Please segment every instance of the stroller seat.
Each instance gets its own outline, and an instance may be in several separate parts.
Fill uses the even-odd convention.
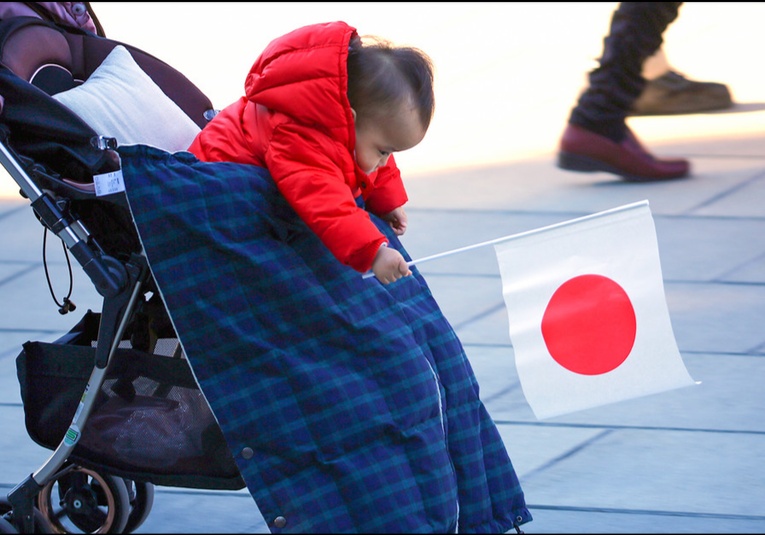
[[[100,526],[101,518],[84,518],[64,496],[80,490],[79,469],[97,473],[116,496],[112,507],[118,509],[132,482],[146,491],[149,484],[237,491],[245,486],[214,417],[196,383],[144,257],[123,191],[104,187],[98,179],[119,177],[120,168],[116,148],[131,133],[99,131],[93,124],[103,118],[118,124],[114,117],[103,117],[103,110],[122,108],[145,127],[161,112],[159,97],[172,103],[196,132],[216,113],[209,99],[179,71],[141,49],[80,29],[27,15],[0,20],[0,162],[19,186],[45,231],[56,233],[104,298],[102,312],[88,311],[69,333],[52,343],[28,341],[16,360],[28,434],[39,444],[55,451],[47,462],[8,494],[7,500],[0,502],[0,523],[8,522],[19,532],[45,531],[47,522],[58,531],[67,532],[61,517],[79,518],[79,528],[130,532],[139,526],[152,504],[143,503],[143,510],[109,511],[110,526]],[[143,87],[123,78],[139,75]],[[122,81],[123,97],[110,90]],[[148,86],[156,98],[146,103]],[[127,141],[142,144],[140,133]],[[149,454],[144,446],[148,439],[154,447]],[[58,500],[51,495],[57,485]],[[154,127],[154,134],[167,130]]]
[[[82,219],[109,254],[138,251],[137,239],[131,239],[132,225],[129,217],[114,206],[127,210],[124,195],[96,196],[94,177],[119,170],[116,154],[106,149],[125,143],[114,134],[97,132],[74,111],[50,96],[63,94],[84,85],[118,44],[128,50],[132,59],[165,99],[185,114],[183,118],[196,128],[202,128],[215,113],[210,100],[181,73],[159,59],[132,46],[92,34],[77,28],[62,27],[34,17],[16,17],[0,21],[0,100],[2,120],[0,135],[13,155],[9,155],[11,161],[2,162],[6,168],[15,168],[15,161],[19,161],[34,180],[19,179],[23,195],[35,202],[40,189],[69,198]],[[157,136],[166,117],[156,118],[159,104],[151,100],[140,106],[127,107],[125,101],[102,101],[111,110],[124,108],[133,113],[130,122],[142,121],[143,129]],[[129,96],[144,100],[143,93],[137,88]],[[113,206],[104,209],[104,202]],[[92,101],[83,101],[83,107]]]
[[[181,73],[156,57],[130,45],[95,35],[77,28],[59,26],[44,20],[33,17],[15,17],[0,21],[0,62],[17,76],[51,95],[64,91],[81,84],[89,78],[115,46],[121,45],[128,49],[138,64],[167,95],[201,128],[205,126],[214,112],[211,102],[200,90]]]

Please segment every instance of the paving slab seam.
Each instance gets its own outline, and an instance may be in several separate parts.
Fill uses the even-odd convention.
[[[458,331],[471,325],[481,320],[494,314],[498,311],[504,309],[505,307],[504,303],[500,304],[501,305],[492,306],[481,311],[462,321],[452,323],[452,326],[455,331]]]
[[[50,335],[60,333],[61,331],[57,329],[26,328],[4,328],[0,327],[0,333],[14,333],[12,334],[21,333],[41,333]]]
[[[463,214],[473,214],[478,213],[488,216],[500,216],[504,217],[511,216],[556,216],[561,218],[561,221],[580,217],[584,215],[590,215],[592,212],[582,211],[562,211],[551,209],[533,209],[529,210],[517,209],[488,209],[480,207],[472,208],[440,208],[412,207],[407,209],[407,213],[410,215],[419,213],[452,216]]]
[[[484,405],[488,406],[492,404],[495,400],[499,400],[504,398],[508,394],[512,393],[516,391],[522,391],[520,383],[516,382],[500,390],[495,392],[491,395],[485,396],[481,396]]]
[[[248,500],[252,500],[252,497],[246,489],[236,490],[238,491],[226,490],[192,489],[157,485],[156,487],[157,493],[172,495],[212,496],[218,497],[223,496],[228,496],[236,498],[244,498]]]
[[[757,287],[757,288],[765,286],[762,282],[741,281],[721,280],[720,277],[733,273],[752,262],[748,261],[738,265],[724,273],[717,276],[713,279],[707,280],[681,279],[681,278],[674,279],[664,278],[664,285],[690,285],[710,287]]]
[[[6,210],[0,211],[0,220],[13,215],[20,211],[29,209],[30,205],[29,202],[23,202],[19,201],[17,202],[1,202],[0,207],[5,206],[10,206],[10,208]]]
[[[607,429],[613,431],[619,430],[642,431],[654,431],[685,432],[715,434],[746,435],[747,436],[765,436],[765,431],[753,430],[740,430],[708,428],[675,427],[661,426],[631,425],[599,424],[570,423],[562,422],[526,421],[504,420],[494,419],[495,425],[520,426],[553,427],[561,428],[598,429]]]
[[[0,280],[0,288],[5,284],[12,282],[17,279],[23,276],[39,269],[39,267],[36,263],[33,265],[28,265],[27,267],[15,272],[4,279]]]
[[[466,273],[462,271],[451,271],[431,272],[427,272],[421,269],[420,272],[427,281],[433,278],[445,277],[446,278],[459,278],[482,279],[498,279],[501,275],[486,273]]]
[[[551,209],[515,210],[495,210],[478,208],[445,209],[437,208],[411,208],[406,211],[411,216],[419,213],[431,215],[442,215],[452,217],[462,214],[471,214],[479,213],[486,216],[497,216],[506,217],[510,216],[531,217],[558,217],[562,221],[573,219],[592,214],[592,211],[560,211]],[[699,220],[710,221],[714,220],[744,222],[761,222],[765,217],[746,215],[740,215],[694,214],[693,212],[702,209],[726,196],[728,192],[734,190],[727,190],[688,209],[680,213],[652,213],[653,220]]]
[[[531,509],[580,512],[622,514],[633,515],[666,516],[676,516],[692,518],[703,518],[721,520],[765,521],[765,516],[759,515],[750,515],[719,513],[708,513],[639,509],[605,508],[557,505],[547,505],[533,504],[529,503],[528,506]]]
[[[761,180],[765,175],[765,171],[762,174],[756,175],[740,182],[729,188],[709,197],[695,206],[688,209],[687,213],[691,214],[695,211],[711,206],[720,201],[732,196],[737,193],[745,190],[751,187]],[[758,220],[763,218],[753,218]]]
[[[537,474],[545,472],[567,459],[582,451],[612,434],[616,430],[604,428],[602,431],[577,444],[560,454],[550,459],[532,470],[523,473],[522,479],[529,480]]]
[[[738,223],[759,223],[765,220],[765,217],[746,215],[720,215],[712,214],[708,215],[704,214],[679,213],[677,214],[653,214],[654,220],[665,220],[669,221],[673,220],[692,221],[696,220],[705,222],[714,221],[732,221]],[[691,209],[692,210],[701,209],[698,206]]]
[[[472,341],[470,342],[463,342],[462,346],[466,349],[470,347],[481,348],[511,349],[513,347],[511,343],[506,343],[476,342]]]
[[[762,357],[758,353],[765,345],[765,344],[756,346],[752,349],[741,352],[712,352],[700,350],[682,350],[681,353],[683,357],[690,356],[700,356],[725,357],[729,356],[732,357],[750,357],[757,358]]]
[[[757,286],[764,286],[763,282],[735,281],[719,280],[734,275],[737,271],[750,266],[755,266],[760,263],[765,262],[765,254],[760,255],[733,267],[726,272],[719,274],[712,282],[723,284],[734,284]]]

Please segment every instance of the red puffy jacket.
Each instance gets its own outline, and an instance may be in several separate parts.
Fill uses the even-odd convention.
[[[189,148],[201,161],[230,161],[258,165],[268,169],[281,193],[339,261],[361,272],[369,270],[377,251],[386,238],[376,227],[365,210],[358,207],[354,198],[361,194],[370,213],[383,215],[404,204],[408,200],[394,157],[389,158],[387,165],[368,175],[354,162],[355,128],[347,93],[347,59],[350,40],[356,35],[356,29],[343,22],[330,22],[302,27],[271,42],[253,65],[245,81],[245,96],[224,109],[202,130]]]

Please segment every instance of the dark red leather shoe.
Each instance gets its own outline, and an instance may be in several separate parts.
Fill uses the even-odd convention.
[[[621,176],[626,181],[644,182],[674,179],[686,177],[690,171],[690,163],[685,159],[660,159],[653,156],[645,149],[633,133],[627,128],[628,136],[619,144],[605,137],[570,123],[565,130],[561,139],[557,159],[557,166],[562,169],[580,172],[593,172],[602,171]]]

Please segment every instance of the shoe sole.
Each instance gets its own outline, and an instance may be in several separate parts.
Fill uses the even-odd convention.
[[[733,103],[729,102],[724,104],[719,104],[699,105],[697,104],[684,106],[669,106],[665,108],[658,107],[652,108],[648,107],[644,108],[638,108],[634,109],[629,112],[629,116],[652,116],[683,115],[702,113],[725,110],[733,107]]]
[[[635,175],[625,173],[621,170],[601,161],[580,155],[562,151],[557,154],[557,167],[565,170],[579,172],[605,172],[619,176],[629,182],[648,182],[670,180],[682,178],[686,177],[687,175],[660,178]]]

